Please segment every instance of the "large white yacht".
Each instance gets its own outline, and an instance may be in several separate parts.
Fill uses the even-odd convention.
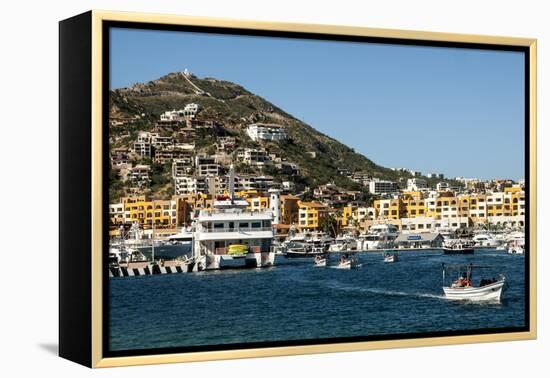
[[[359,245],[356,239],[351,235],[347,234],[343,235],[337,237],[334,241],[335,242],[329,246],[329,251],[334,252],[342,252],[352,250],[357,250]]]
[[[274,235],[272,224],[274,215],[279,214],[278,194],[274,195],[272,199],[272,210],[255,211],[248,209],[248,202],[242,199],[236,198],[234,192],[234,170],[231,166],[229,181],[229,196],[219,196],[211,209],[200,211],[195,221],[193,254],[196,264],[196,270],[204,270],[247,267],[263,267],[273,265],[275,254],[270,250]]]
[[[482,233],[476,233],[472,239],[473,242],[475,247],[495,248],[501,245],[503,243],[498,239],[493,235],[494,234],[484,232]]]
[[[516,254],[521,255],[525,254],[525,233],[522,231],[516,231],[509,234],[506,238],[506,249],[509,254]]]
[[[371,226],[367,234],[360,235],[357,248],[361,250],[378,249],[385,249],[394,247],[394,242],[398,235],[398,230],[397,226],[390,224],[379,224]]]

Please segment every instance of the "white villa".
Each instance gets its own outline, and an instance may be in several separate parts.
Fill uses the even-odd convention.
[[[248,134],[253,141],[264,140],[277,142],[283,140],[287,139],[287,135],[283,127],[279,125],[271,124],[264,124],[256,123],[248,126],[247,131]]]
[[[190,103],[185,106],[184,109],[167,111],[160,115],[160,120],[166,122],[182,122],[188,119],[194,119],[199,109],[199,105],[194,103]]]

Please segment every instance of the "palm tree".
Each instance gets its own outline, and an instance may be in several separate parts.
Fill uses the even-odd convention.
[[[321,220],[320,225],[321,230],[326,233],[333,237],[336,237],[338,233],[337,230],[338,226],[338,222],[337,219],[334,214],[328,214]]]

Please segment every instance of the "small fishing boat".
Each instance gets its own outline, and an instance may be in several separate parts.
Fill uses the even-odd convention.
[[[446,298],[452,300],[485,301],[500,301],[501,295],[506,282],[505,276],[501,274],[497,278],[481,279],[476,287],[472,279],[474,269],[488,268],[488,266],[460,265],[447,265],[443,264],[443,290]],[[453,273],[448,272],[454,272],[454,278],[450,283],[446,282],[446,277],[450,275],[452,280]]]
[[[398,255],[397,253],[393,253],[388,252],[384,253],[384,262],[386,263],[390,263],[397,262],[398,260]]]
[[[326,257],[322,257],[321,255],[317,255],[314,260],[315,267],[326,267],[327,263],[327,261]]]
[[[346,254],[342,256],[341,257],[338,263],[337,268],[342,269],[353,269],[358,268],[362,265],[361,264],[360,265],[356,256],[350,256]]]
[[[474,248],[469,244],[458,241],[456,241],[443,247],[443,250],[444,254],[450,255],[469,254],[474,254]]]
[[[519,255],[524,255],[525,251],[525,241],[523,240],[513,240],[509,242],[508,243],[507,248],[507,252],[508,254]]]

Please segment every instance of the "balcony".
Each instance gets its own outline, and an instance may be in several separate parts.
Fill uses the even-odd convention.
[[[233,232],[247,233],[248,232],[258,232],[273,231],[272,227],[244,227],[242,228],[234,227],[232,228],[210,228],[212,229],[202,228],[201,227],[200,232],[207,233]]]

